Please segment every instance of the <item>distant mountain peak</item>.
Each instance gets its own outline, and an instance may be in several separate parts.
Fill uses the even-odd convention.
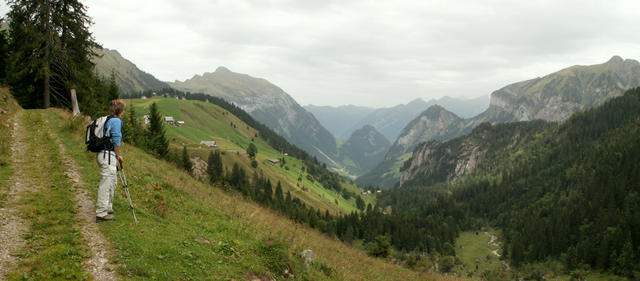
[[[223,66],[219,66],[215,71],[217,73],[231,73],[231,71],[227,68]]]
[[[441,106],[437,104],[428,107],[428,108],[420,115],[425,117],[430,120],[443,119],[441,118],[450,119],[460,119],[457,115]]]
[[[372,125],[368,124],[364,125],[361,129],[361,130],[372,131],[376,131],[377,133],[377,130]]]
[[[413,100],[408,103],[407,105],[423,104],[425,104],[425,101],[424,100],[420,98],[417,98]]]
[[[624,61],[620,56],[616,55],[614,55],[608,62],[607,60],[607,64],[620,64],[624,62]]]
[[[445,108],[437,104],[433,104],[435,105],[432,105],[426,109],[425,113],[432,113],[436,112],[447,111]]]

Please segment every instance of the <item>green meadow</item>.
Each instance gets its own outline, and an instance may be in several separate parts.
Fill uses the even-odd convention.
[[[184,126],[165,125],[167,135],[173,149],[182,149],[183,144],[189,151],[190,155],[195,155],[206,161],[211,150],[199,142],[214,140],[223,157],[223,164],[229,168],[235,163],[239,164],[251,175],[255,171],[264,174],[275,184],[281,182],[284,192],[290,191],[293,196],[299,198],[308,205],[323,211],[328,210],[332,213],[349,213],[357,210],[354,198],[345,199],[342,195],[333,190],[325,188],[317,181],[307,175],[305,165],[301,160],[285,155],[286,151],[277,151],[261,138],[257,130],[249,126],[232,114],[216,105],[200,101],[188,100],[180,100],[173,98],[154,97],[149,99],[132,99],[127,101],[135,107],[136,114],[142,121],[142,116],[147,113],[151,104],[155,102],[163,116],[171,116],[176,120],[180,120],[185,122]],[[245,152],[250,143],[254,143],[258,149],[257,157],[258,167],[253,169],[250,159]],[[360,196],[361,189],[346,179],[341,185],[348,190]],[[367,203],[375,204],[375,195],[362,195],[363,200]],[[284,165],[274,164],[267,160],[272,159],[281,161],[282,157],[286,160]]]

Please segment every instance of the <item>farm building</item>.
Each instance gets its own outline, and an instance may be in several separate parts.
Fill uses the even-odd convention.
[[[201,141],[200,144],[203,144],[211,148],[216,148],[217,146],[216,147],[216,142],[214,141]]]

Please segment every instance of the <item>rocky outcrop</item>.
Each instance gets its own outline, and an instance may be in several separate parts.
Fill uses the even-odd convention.
[[[401,171],[399,179],[399,186],[403,185],[408,181],[415,178],[420,174],[424,175],[421,184],[428,185],[440,182],[450,183],[474,171],[477,165],[485,156],[488,150],[472,140],[466,140],[458,147],[452,148],[435,141],[426,143],[414,152],[411,158]]]
[[[463,120],[449,111],[438,105],[433,105],[426,110],[420,115],[406,126],[385,158],[387,160],[394,159],[403,154],[412,151],[415,146],[420,143],[431,140],[444,140],[449,139],[454,136],[461,133],[464,128]]]
[[[497,125],[493,126],[489,123],[484,123],[474,129],[471,134],[444,142],[432,141],[421,144],[415,149],[411,158],[405,162],[400,172],[399,181],[399,186],[414,185],[428,186],[438,183],[451,183],[473,173],[485,160],[503,152],[524,149],[519,146],[522,140],[554,124],[541,120],[530,122],[517,122]]]

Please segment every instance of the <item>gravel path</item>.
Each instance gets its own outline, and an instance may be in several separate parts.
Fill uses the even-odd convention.
[[[7,190],[1,190],[6,196],[6,202],[0,210],[0,280],[5,280],[6,275],[15,267],[19,260],[14,254],[18,253],[25,245],[24,235],[28,229],[24,221],[19,215],[17,210],[21,200],[27,190],[35,189],[31,180],[26,176],[22,172],[19,168],[28,160],[25,154],[25,133],[24,129],[18,122],[22,117],[24,111],[19,111],[13,118],[12,140],[11,147],[12,159],[11,166],[15,171],[9,182],[11,187]]]

